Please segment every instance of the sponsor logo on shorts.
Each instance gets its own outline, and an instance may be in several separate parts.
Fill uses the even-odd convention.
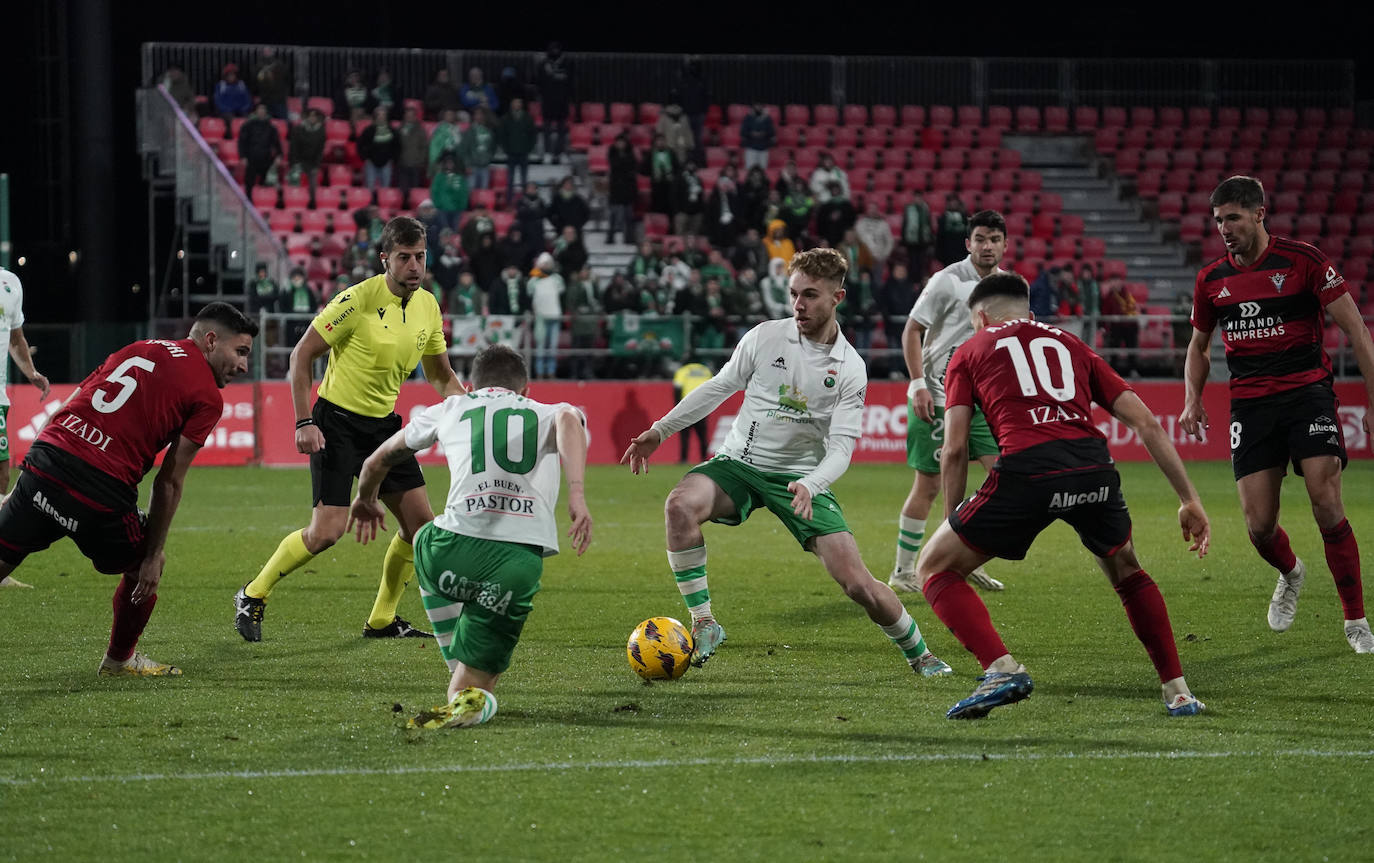
[[[78,529],[79,523],[77,519],[60,514],[50,503],[42,491],[36,492],[32,501],[35,507],[52,518],[66,530],[74,532]]]
[[[508,590],[503,591],[503,586],[499,582],[473,581],[447,570],[438,577],[437,585],[441,593],[454,599],[459,602],[473,602],[495,614],[505,614],[513,596],[513,592]]]
[[[1339,428],[1335,421],[1325,416],[1319,416],[1310,424],[1308,432],[1309,436],[1316,436],[1324,434],[1329,434],[1338,432]]]
[[[1051,510],[1067,510],[1083,504],[1096,504],[1106,502],[1110,493],[1108,486],[1103,486],[1094,491],[1075,494],[1057,492],[1052,496],[1049,506]]]

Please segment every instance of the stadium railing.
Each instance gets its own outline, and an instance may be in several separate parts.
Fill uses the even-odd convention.
[[[188,316],[193,306],[219,298],[242,303],[244,295],[225,294],[226,280],[243,285],[259,263],[266,263],[270,277],[284,284],[290,269],[286,249],[273,234],[268,225],[198,131],[194,122],[185,114],[162,85],[137,91],[138,137],[140,152],[160,179],[174,181],[176,198],[181,205],[177,208],[178,229],[204,225],[209,232],[212,270],[230,277],[213,279],[214,293],[204,293],[189,281],[164,291],[156,279],[148,292],[149,318]],[[189,279],[190,267],[180,269]]]
[[[691,358],[719,367],[729,358],[740,335],[766,318],[755,316],[731,316],[716,324],[692,315],[643,315],[621,313],[580,316],[575,323],[590,335],[591,346],[572,346],[571,333],[575,322],[570,315],[562,318],[556,355],[561,379],[658,378],[669,374],[676,365]],[[1046,320],[1087,341],[1120,372],[1155,379],[1181,379],[1186,342],[1174,333],[1175,326],[1191,328],[1188,317],[1180,315],[1099,316],[1052,318]],[[520,351],[532,368],[536,356],[533,315],[508,316],[444,315],[444,327],[451,360],[460,371],[486,345],[498,341]],[[285,379],[291,351],[314,317],[310,314],[272,313],[259,311],[261,331],[258,380]],[[905,375],[906,368],[900,347],[886,342],[878,319],[870,317],[865,341],[847,326],[845,335],[868,362],[870,375]],[[1326,349],[1338,379],[1359,375],[1352,350],[1343,340],[1341,345],[1328,343]],[[1137,347],[1114,346],[1108,336],[1112,325],[1135,325]],[[1225,363],[1213,359],[1211,380],[1225,380]],[[317,379],[324,373],[323,359],[314,371]],[[897,317],[891,323],[904,324],[906,317]]]
[[[896,56],[750,55],[700,55],[700,70],[712,103],[912,104],[987,105],[1092,105],[1263,106],[1298,105],[1352,107],[1356,96],[1353,60],[1085,59],[1027,58],[943,58]],[[391,49],[274,45],[275,52],[293,72],[296,96],[335,96],[350,68],[369,76],[386,67],[400,95],[419,98],[439,68],[448,69],[451,81],[462,83],[470,67],[480,67],[493,85],[504,68],[514,68],[522,82],[533,83],[539,51],[456,48],[452,50]],[[659,102],[679,83],[685,66],[683,54],[617,53],[568,53],[575,72],[577,99],[604,102]],[[198,92],[211,93],[225,63],[234,62],[244,71],[255,69],[265,45],[149,42],[142,46],[143,81],[152,82],[170,65],[180,65]]]

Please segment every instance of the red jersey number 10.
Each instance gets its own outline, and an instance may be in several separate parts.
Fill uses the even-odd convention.
[[[1010,356],[1022,394],[1029,397],[1035,396],[1041,391],[1060,402],[1071,401],[1077,393],[1070,351],[1062,342],[1050,337],[1038,337],[1029,342],[1030,355],[1029,362],[1025,349],[1017,338],[1009,337],[997,340],[995,349],[1005,349]],[[1047,355],[1051,350],[1057,357],[1063,382],[1062,386],[1055,386],[1051,377]],[[1034,379],[1032,373],[1030,360],[1034,362]],[[1037,380],[1040,386],[1038,391],[1036,386]]]

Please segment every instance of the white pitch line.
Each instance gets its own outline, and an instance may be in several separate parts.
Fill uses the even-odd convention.
[[[928,753],[865,755],[791,755],[738,758],[711,758],[568,762],[531,762],[493,765],[467,764],[417,766],[386,768],[328,768],[255,771],[215,771],[192,773],[147,773],[95,776],[0,777],[0,786],[19,786],[51,783],[119,783],[237,779],[254,780],[288,778],[398,776],[422,774],[506,773],[613,769],[651,769],[708,766],[780,766],[814,764],[861,764],[868,763],[1097,760],[1194,760],[1244,758],[1304,758],[1327,759],[1374,758],[1374,750],[1337,751],[1298,749],[1269,751],[1252,750],[1218,751],[1005,753]]]

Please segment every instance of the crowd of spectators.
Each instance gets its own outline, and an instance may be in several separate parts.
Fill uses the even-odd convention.
[[[607,369],[576,350],[606,348],[610,336],[606,316],[686,317],[689,342],[673,349],[719,361],[754,320],[790,315],[784,265],[796,252],[819,246],[840,249],[852,263],[839,318],[847,338],[863,352],[886,346],[870,371],[901,373],[900,338],[903,321],[932,270],[963,258],[968,209],[956,193],[947,195],[937,217],[919,193],[901,202],[899,223],[852,186],[848,172],[827,152],[808,176],[788,159],[771,178],[768,170],[779,133],[764,103],[755,104],[739,123],[741,147],[708,183],[701,175],[708,98],[698,62],[686,63],[641,153],[624,132],[610,143],[604,185],[588,191],[605,203],[607,241],[639,242],[625,269],[602,281],[593,275],[583,234],[592,224],[592,202],[570,174],[549,194],[528,181],[528,163],[540,148],[549,162],[564,155],[573,80],[570,65],[556,44],[540,59],[532,88],[508,67],[494,84],[475,66],[460,87],[438,69],[420,99],[404,99],[385,68],[367,77],[350,69],[334,98],[334,119],[350,121],[351,156],[367,190],[396,188],[429,231],[430,267],[424,281],[448,314],[532,314],[538,377],[556,374],[559,341],[575,349],[560,370],[591,375]],[[312,107],[288,127],[284,143],[278,121],[286,117],[290,77],[282,61],[265,48],[250,87],[228,63],[213,93],[213,113],[227,119],[246,116],[236,135],[246,192],[261,184],[307,185],[314,208],[323,166],[330,157],[323,112]],[[375,248],[385,215],[376,205],[334,215],[329,237],[311,239],[308,266],[293,270],[287,286],[259,279],[250,295],[256,307],[295,313],[314,311],[342,287],[381,271]],[[1038,319],[1139,315],[1138,303],[1120,280],[1103,287],[1091,263],[1076,270],[1050,264],[1031,284],[1031,304]],[[1140,327],[1131,322],[1108,321],[1101,341],[1130,373]],[[664,218],[673,236],[648,236],[638,215],[641,177],[648,182],[648,213]],[[492,165],[505,163],[501,221],[473,193],[492,188]],[[171,68],[161,80],[184,110],[196,101],[182,70]],[[658,374],[667,358],[648,356],[629,371]],[[530,96],[540,99],[542,134],[526,103]],[[336,238],[344,226],[355,229],[341,249]],[[417,207],[413,189],[428,190]]]

